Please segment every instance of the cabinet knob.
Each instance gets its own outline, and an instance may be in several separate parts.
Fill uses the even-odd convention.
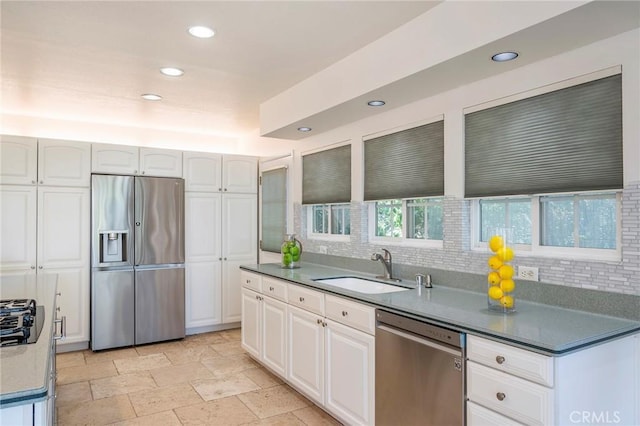
[[[227,259],[227,257],[224,257],[225,262]]]
[[[41,181],[38,183],[43,184],[44,183],[43,180],[39,180]]]
[[[221,193],[222,189],[221,186],[220,188],[219,186],[218,191],[220,191]]]
[[[58,312],[60,312],[61,308],[59,307],[57,307],[56,310]]]
[[[61,292],[57,292],[56,295],[58,296],[62,296],[62,293]]]
[[[269,291],[273,292],[274,291],[274,287],[270,286],[269,289]]]
[[[246,281],[247,284],[250,284],[251,282],[250,278],[249,280],[248,278]]]
[[[225,193],[227,190],[227,188],[224,188]]]
[[[348,316],[348,311],[342,311],[342,316],[344,317]]]
[[[496,398],[500,401],[502,401],[506,398],[506,394],[501,392],[499,392],[496,394]]]
[[[32,184],[36,184],[36,181],[34,180],[32,180]]]
[[[499,355],[497,356],[496,357],[496,362],[499,364],[503,364],[505,361],[505,357]]]
[[[133,173],[136,174],[138,173],[138,170],[134,170]]]
[[[33,270],[35,269],[35,266],[33,266],[29,267]]]
[[[260,299],[258,295],[255,296],[256,300],[260,300]]]
[[[42,269],[43,269],[43,266],[40,266],[37,268]]]
[[[299,301],[302,302],[304,302],[305,298],[304,300],[304,297],[299,297]]]
[[[323,321],[322,324],[323,327],[326,327],[327,326],[327,322],[325,321]]]
[[[142,171],[142,174],[145,174],[145,171]]]

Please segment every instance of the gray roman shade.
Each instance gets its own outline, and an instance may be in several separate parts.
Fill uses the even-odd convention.
[[[444,120],[431,123],[364,141],[364,201],[440,196],[444,195]]]
[[[286,214],[287,192],[287,169],[285,167],[262,172],[261,209],[261,250],[280,253],[281,245],[286,233]]]
[[[465,115],[465,197],[477,197],[619,189],[623,186],[622,129],[622,103],[621,74],[612,76],[472,113]]]
[[[303,170],[303,185],[302,204],[311,204],[344,203],[351,202],[351,144],[346,145],[302,156]]]

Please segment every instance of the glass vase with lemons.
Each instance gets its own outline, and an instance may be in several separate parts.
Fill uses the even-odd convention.
[[[490,234],[488,242],[488,247],[491,253],[487,262],[489,269],[487,277],[488,285],[487,297],[489,310],[507,313],[515,312],[515,290],[516,286],[514,280],[515,270],[511,263],[515,256],[512,243],[512,230],[509,228],[496,228]]]

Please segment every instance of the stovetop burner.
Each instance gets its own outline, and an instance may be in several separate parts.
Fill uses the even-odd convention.
[[[44,306],[37,306],[35,300],[31,299],[11,299],[9,300],[0,300],[0,346],[6,346],[20,344],[36,343],[44,322]]]

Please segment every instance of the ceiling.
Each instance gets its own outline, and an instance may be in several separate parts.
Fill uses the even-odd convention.
[[[2,112],[7,114],[158,129],[179,129],[184,131],[231,136],[254,132],[259,126],[259,105],[263,102],[383,36],[428,10],[439,2],[427,1],[64,1],[4,1],[0,2],[1,24],[1,48]],[[186,32],[191,25],[208,25],[217,31],[212,39],[196,39]],[[159,67],[174,66],[186,71],[183,77],[168,77],[160,74]],[[139,96],[144,93],[157,93],[164,98],[160,101],[145,101]]]

